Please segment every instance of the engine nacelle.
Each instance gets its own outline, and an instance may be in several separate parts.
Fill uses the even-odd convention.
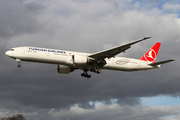
[[[73,62],[73,64],[84,64],[88,63],[88,59],[87,56],[78,55],[74,55],[72,56]]]
[[[73,69],[70,67],[62,65],[58,65],[57,68],[57,72],[63,74],[70,74],[68,73],[73,72]]]

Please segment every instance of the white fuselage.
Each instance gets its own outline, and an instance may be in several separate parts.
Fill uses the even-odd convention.
[[[72,56],[74,55],[87,56],[87,57],[92,54],[88,53],[84,53],[80,52],[69,51],[54,49],[43,48],[35,47],[15,47],[17,48],[12,48],[11,50],[6,52],[6,56],[7,55],[12,58],[21,60],[22,61],[37,62],[42,63],[55,64],[60,65],[64,65],[75,68],[82,69],[89,69],[93,67],[87,64],[79,64],[73,65],[72,62]],[[145,70],[149,69],[158,68],[157,66],[155,67],[149,65],[149,62],[144,61],[136,59],[121,57],[117,57],[113,58],[107,59],[109,58],[105,58],[106,64],[102,67],[98,69],[102,69],[117,70],[122,71],[130,71]]]

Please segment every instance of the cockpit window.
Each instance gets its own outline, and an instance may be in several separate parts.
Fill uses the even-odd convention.
[[[10,51],[14,51],[14,49],[10,49]]]

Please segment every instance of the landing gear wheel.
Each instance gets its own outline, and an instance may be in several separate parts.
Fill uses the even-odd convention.
[[[84,77],[87,77],[87,74],[84,74]]]
[[[21,66],[21,64],[18,64],[18,68],[22,67]]]
[[[100,74],[102,72],[99,70],[98,69],[97,74]]]
[[[85,77],[89,78],[92,76],[86,73],[82,73],[81,76],[87,78]]]
[[[84,74],[84,73],[82,73],[81,75],[83,78]]]
[[[91,75],[87,75],[87,78],[91,78]]]

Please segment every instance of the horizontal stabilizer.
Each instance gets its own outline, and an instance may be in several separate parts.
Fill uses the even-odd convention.
[[[163,64],[170,62],[175,61],[175,59],[168,59],[170,60],[166,60],[162,61],[149,64],[149,65],[154,66],[160,65]]]

